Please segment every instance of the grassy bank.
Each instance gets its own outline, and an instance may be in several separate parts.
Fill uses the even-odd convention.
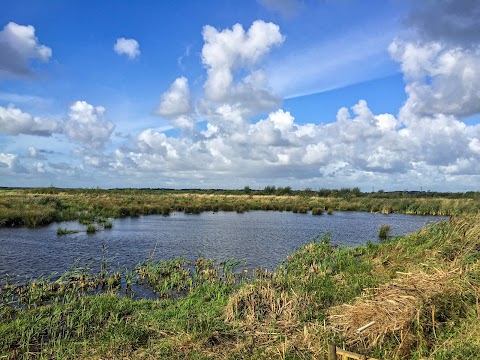
[[[84,223],[92,222],[99,218],[135,216],[154,214],[161,214],[166,216],[175,211],[196,214],[206,211],[236,211],[240,213],[251,210],[282,211],[290,211],[299,213],[330,214],[334,211],[360,211],[388,213],[399,213],[425,215],[445,215],[476,214],[480,213],[480,194],[475,193],[463,194],[439,194],[435,197],[428,193],[378,193],[364,194],[357,192],[320,191],[316,192],[292,192],[285,195],[267,195],[262,192],[243,194],[239,191],[226,192],[204,191],[204,193],[155,190],[97,190],[75,189],[70,190],[50,188],[46,189],[0,189],[0,226],[22,226],[35,227],[49,224],[57,221],[78,220]]]
[[[3,358],[181,358],[269,358],[301,359],[326,357],[327,342],[332,341],[353,351],[383,359],[475,359],[480,350],[479,304],[480,282],[480,216],[465,216],[430,226],[414,234],[354,248],[338,248],[326,238],[320,238],[292,253],[274,273],[258,269],[252,274],[234,271],[234,262],[218,263],[203,258],[191,263],[182,259],[160,262],[146,262],[133,271],[111,273],[104,269],[97,275],[69,274],[55,281],[43,280],[32,282],[20,288],[10,285],[3,289],[0,311],[0,353]],[[142,282],[158,295],[158,300],[134,300],[117,294],[119,283],[127,287],[128,282]],[[375,325],[358,334],[354,331],[372,320]],[[102,294],[88,295],[103,288]]]

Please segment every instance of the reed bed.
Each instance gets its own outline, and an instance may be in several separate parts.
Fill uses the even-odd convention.
[[[354,192],[344,194],[333,191],[329,193],[319,192],[293,192],[287,195],[243,194],[237,192],[236,194],[187,192],[164,191],[94,190],[79,189],[75,190],[51,189],[52,193],[44,193],[45,189],[15,189],[13,190],[0,190],[0,226],[21,226],[36,227],[59,221],[78,219],[83,224],[94,222],[96,218],[115,218],[155,214],[167,216],[173,212],[183,212],[189,214],[197,214],[207,211],[235,211],[239,213],[256,210],[271,211],[291,211],[297,213],[310,213],[314,215],[331,214],[335,211],[362,211],[387,214],[392,213],[399,213],[423,215],[443,215],[478,214],[480,210],[480,195],[473,193],[467,197],[463,194],[452,195],[440,194],[436,198],[428,194],[414,194],[396,193],[387,197],[381,197],[383,194],[365,194]]]

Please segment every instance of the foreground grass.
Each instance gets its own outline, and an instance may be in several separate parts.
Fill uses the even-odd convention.
[[[292,253],[274,273],[257,268],[247,280],[245,272],[236,273],[232,262],[217,264],[207,259],[200,259],[191,264],[181,259],[159,262],[146,262],[132,272],[94,275],[79,274],[54,281],[32,282],[18,289],[9,285],[3,290],[0,311],[0,355],[6,359],[29,358],[193,358],[266,358],[308,359],[325,357],[328,342],[333,341],[363,354],[386,359],[475,359],[480,352],[479,299],[480,291],[480,216],[467,216],[430,226],[414,234],[354,248],[338,248],[326,238],[320,238]],[[135,300],[115,294],[114,289],[121,282],[143,281],[158,294],[159,300]],[[393,320],[386,324],[379,324],[358,335],[349,330],[364,325],[362,321],[383,311],[393,311]],[[104,285],[103,294],[89,295],[88,286],[94,289]],[[375,313],[368,316],[368,306],[375,306]]]
[[[415,194],[403,193],[388,194],[380,193],[365,194],[349,192],[345,194],[333,191],[325,195],[323,192],[299,192],[292,195],[237,194],[188,192],[133,190],[95,190],[79,189],[71,190],[51,188],[47,189],[0,189],[0,226],[21,226],[36,227],[49,224],[57,221],[78,220],[83,224],[88,224],[105,218],[161,214],[166,216],[175,211],[196,214],[206,211],[236,211],[240,213],[251,210],[261,210],[290,211],[300,213],[306,213],[310,211],[315,215],[330,214],[334,211],[360,211],[390,213],[399,213],[423,215],[445,215],[476,214],[480,212],[480,194],[439,194],[436,198],[428,193]]]

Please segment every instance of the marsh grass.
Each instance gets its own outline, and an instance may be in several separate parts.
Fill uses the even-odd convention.
[[[86,233],[89,234],[93,234],[97,231],[97,227],[96,226],[92,224],[88,224],[86,229]]]
[[[387,224],[382,224],[379,230],[379,234],[378,235],[379,239],[384,240],[386,240],[389,236],[391,228],[391,226]]]
[[[46,225],[56,221],[63,221],[77,219],[81,224],[88,225],[96,222],[101,223],[100,219],[157,214],[166,216],[175,211],[190,214],[197,214],[207,211],[236,211],[240,213],[253,210],[276,211],[289,211],[305,214],[320,214],[325,208],[329,215],[336,211],[365,211],[375,213],[399,213],[423,215],[445,215],[476,214],[480,212],[480,194],[473,193],[466,197],[462,194],[439,194],[434,197],[428,193],[414,194],[394,193],[362,194],[357,192],[337,191],[286,191],[282,187],[282,191],[253,192],[246,194],[242,191],[237,192],[205,191],[201,192],[193,190],[182,192],[159,190],[121,190],[55,189],[55,193],[47,189],[22,189],[0,190],[0,226],[21,226],[36,227]]]

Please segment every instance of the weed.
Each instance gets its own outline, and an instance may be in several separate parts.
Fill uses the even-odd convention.
[[[381,240],[386,240],[389,236],[390,231],[391,229],[390,225],[386,224],[382,224],[384,225],[381,225],[378,236]]]

